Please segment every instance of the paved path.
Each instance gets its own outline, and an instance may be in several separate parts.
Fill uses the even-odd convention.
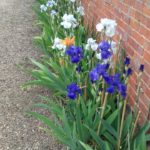
[[[31,118],[27,118],[24,114],[27,109],[31,104],[31,99],[33,99],[37,93],[42,92],[40,89],[31,89],[27,91],[22,91],[20,86],[26,81],[30,78],[21,71],[17,69],[16,64],[24,63],[26,59],[31,57],[38,58],[38,50],[35,50],[32,43],[32,39],[34,35],[38,35],[38,32],[33,25],[34,18],[33,16],[32,7],[34,0],[0,0],[0,150],[61,150],[60,146],[51,138],[49,138],[43,133],[36,128],[38,122]]]

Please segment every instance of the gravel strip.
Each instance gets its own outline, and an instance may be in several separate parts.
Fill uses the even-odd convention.
[[[32,7],[34,0],[0,0],[0,150],[62,150],[61,146],[51,137],[46,136],[42,131],[36,127],[40,124],[35,119],[26,117],[25,113],[31,105],[33,99],[37,93],[43,93],[44,91],[39,88],[30,89],[25,91],[21,90],[20,86],[25,82],[29,80],[29,77],[16,67],[16,64],[20,64],[24,63],[26,59],[33,57],[34,58],[38,58],[39,54],[38,50],[33,47],[32,40],[34,36],[39,34],[35,26],[33,26],[34,16],[34,12],[32,11]]]

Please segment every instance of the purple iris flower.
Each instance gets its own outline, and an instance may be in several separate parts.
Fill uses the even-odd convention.
[[[80,65],[79,64],[76,68],[76,70],[79,74],[80,73],[82,69]]]
[[[71,84],[67,86],[68,95],[67,93],[67,95],[70,99],[75,100],[77,98],[77,94],[81,94],[81,89],[75,84],[77,83],[71,83]]]
[[[144,65],[142,63],[139,68],[139,71],[143,72],[144,70]]]
[[[109,64],[97,64],[96,66],[89,74],[90,79],[92,83],[98,80],[101,75],[103,76],[105,74],[109,67]]]
[[[120,94],[124,99],[126,96],[126,89],[127,91],[126,85],[122,84],[120,80],[120,74],[118,73],[113,76],[109,75],[106,73],[104,75],[103,73],[103,78],[105,81],[109,86],[106,90],[108,93],[112,94],[117,90],[118,90]]]
[[[66,51],[66,55],[70,56],[71,62],[74,63],[78,63],[83,57],[83,51],[81,47],[70,46]]]
[[[120,83],[120,75],[121,74],[117,73],[113,76],[113,85],[117,87],[118,87],[118,86]]]
[[[103,78],[107,84],[112,85],[113,85],[113,76],[112,76],[105,72],[103,75]]]
[[[99,48],[103,51],[108,51],[111,47],[111,45],[106,41],[102,41],[101,43],[100,41]]]
[[[108,69],[109,68],[109,64],[97,64],[96,67],[97,71],[99,75],[103,75]]]
[[[111,85],[111,86],[106,89],[107,92],[111,94],[113,94],[115,91],[115,87]]]
[[[117,73],[114,75],[110,75],[107,73],[108,67],[109,69],[109,64],[97,64],[96,66],[89,74],[90,79],[92,83],[97,82],[95,81],[99,80],[99,77],[102,76],[105,82],[109,85],[107,89],[106,88],[106,92],[110,93],[111,94],[115,93],[115,91],[118,91],[123,98],[125,98],[127,94],[126,93],[127,88],[126,85],[121,83],[120,79],[120,75],[121,74]],[[133,71],[131,70],[129,70],[128,74],[131,74],[129,73]]]
[[[99,47],[101,51],[101,58],[103,59],[107,59],[111,57],[112,53],[110,50],[111,46],[107,41],[102,41],[99,45]]]
[[[111,57],[112,56],[112,52],[107,50],[108,51],[101,51],[101,58],[103,59],[107,59]]]
[[[118,86],[118,90],[120,94],[123,98],[125,98],[127,94],[126,92],[127,88],[126,85],[122,84],[119,84]]]
[[[132,70],[133,69],[129,68],[128,69],[126,72],[127,77],[131,75],[132,74]]]
[[[128,57],[126,57],[124,61],[124,64],[128,66],[130,63],[130,58]]]
[[[99,75],[96,68],[94,68],[89,74],[90,79],[92,83],[96,82],[99,78]]]

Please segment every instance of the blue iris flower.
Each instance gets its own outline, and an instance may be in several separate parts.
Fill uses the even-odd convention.
[[[94,68],[91,72],[90,70],[89,76],[92,83],[96,82],[99,78],[99,75],[96,68]]]
[[[103,75],[103,77],[105,81],[109,86],[106,90],[108,93],[113,94],[117,89],[119,91],[120,95],[124,98],[125,98],[127,94],[126,93],[127,88],[126,85],[122,84],[120,80],[120,74],[118,73],[113,76],[111,76],[106,73]]]
[[[99,80],[99,79],[101,75],[108,86],[108,89],[107,87],[106,92],[110,93],[111,94],[115,93],[115,91],[118,91],[123,98],[127,97],[126,96],[126,89],[127,91],[126,85],[122,84],[120,79],[120,75],[121,74],[117,73],[114,75],[110,75],[107,73],[108,67],[109,69],[109,64],[97,64],[96,66],[89,74],[90,79],[92,83],[97,82],[95,81]],[[129,70],[129,74],[130,72],[132,70]]]
[[[113,94],[115,91],[115,87],[111,85],[112,86],[109,86],[106,90],[108,93]]]
[[[108,73],[104,73],[103,76],[103,78],[108,85],[113,85],[113,76],[109,75]]]
[[[103,41],[99,44],[99,48],[103,51],[108,51],[111,47],[111,46],[107,41]]]
[[[109,67],[109,64],[97,64],[96,66],[89,74],[90,79],[92,83],[98,80],[100,76],[103,76],[105,74]]]
[[[132,74],[132,70],[133,69],[129,68],[128,69],[126,72],[127,77],[131,75]]]
[[[75,100],[77,98],[77,94],[81,94],[81,89],[75,84],[77,83],[71,83],[71,84],[67,86],[68,95],[67,93],[67,95],[70,99]]]
[[[112,56],[112,52],[110,51],[111,45],[106,41],[102,41],[99,45],[99,47],[101,51],[101,58],[103,59],[107,59],[111,57]]]
[[[124,64],[128,66],[130,63],[130,58],[128,57],[126,57],[124,61]]]
[[[99,75],[103,75],[108,69],[109,68],[109,64],[97,64],[96,67],[96,69]]]
[[[79,74],[82,70],[82,69],[80,65],[79,64],[76,68],[76,70]]]
[[[143,72],[144,70],[144,65],[142,63],[139,68],[139,71]]]
[[[101,51],[101,57],[103,60],[106,59],[110,58],[112,56],[112,52],[108,51]]]
[[[118,86],[118,90],[120,94],[123,98],[125,98],[127,94],[126,92],[127,88],[126,85],[122,84],[119,84]]]
[[[71,46],[66,50],[65,54],[66,52],[66,55],[70,56],[71,61],[72,63],[76,63],[80,62],[80,61],[83,57],[83,51],[81,47]]]

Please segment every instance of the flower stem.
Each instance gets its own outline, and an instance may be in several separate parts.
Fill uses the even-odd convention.
[[[102,107],[102,110],[100,118],[101,118],[98,128],[97,133],[98,136],[100,131],[102,121],[104,114],[107,102],[108,92],[107,94],[106,92],[105,97]]]
[[[136,103],[138,103],[138,101],[140,93],[141,81],[141,77],[142,73],[140,72],[137,78],[137,85],[136,98]]]
[[[133,138],[137,124],[141,113],[141,111],[139,111],[136,117],[135,121],[132,132],[131,136],[131,140]]]
[[[86,101],[87,93],[87,78],[85,81],[85,85],[84,92],[85,99]]]
[[[105,92],[104,89],[105,85],[105,81],[103,79],[102,86],[102,95],[101,102],[101,106],[103,104]]]
[[[137,84],[136,97],[134,108],[135,118],[135,122],[136,120],[136,116],[138,116],[138,108],[139,110],[138,105],[139,98],[141,91],[141,77],[142,73],[140,72],[138,75],[137,80]],[[134,127],[133,126],[133,128],[134,128]]]
[[[122,132],[124,123],[124,119],[126,110],[127,99],[125,99],[123,107],[122,117],[121,122],[119,134],[118,144],[117,149],[118,150],[120,149],[121,142]]]

